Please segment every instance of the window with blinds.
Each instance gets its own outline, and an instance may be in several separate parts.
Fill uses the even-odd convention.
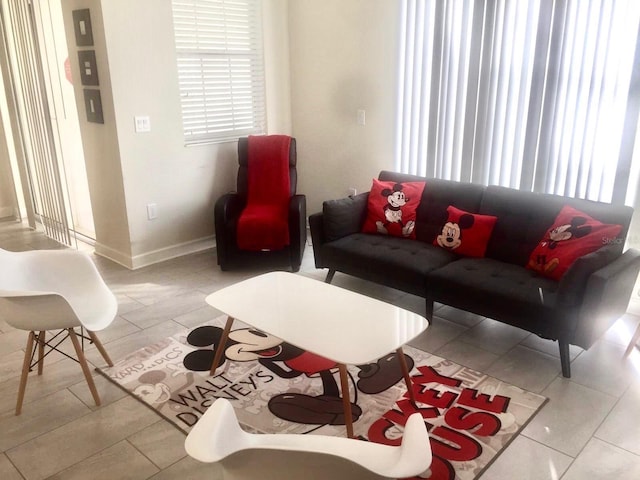
[[[505,0],[403,0],[398,126],[397,170],[442,178],[498,185],[602,201],[633,204],[640,165],[634,165],[632,159],[639,125],[640,97],[637,86],[640,81],[640,3],[636,0],[590,0],[572,1],[532,0],[520,2]]]
[[[261,16],[261,2],[257,0],[172,0],[177,62],[185,143],[190,144],[231,141],[249,134],[265,133],[265,90]]]

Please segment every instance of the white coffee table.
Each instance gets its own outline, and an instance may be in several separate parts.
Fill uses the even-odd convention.
[[[424,317],[401,308],[348,290],[299,275],[285,272],[270,272],[235,284],[210,294],[206,299],[207,303],[228,315],[220,342],[216,349],[211,371],[212,376],[218,368],[233,321],[237,319],[257,329],[275,336],[295,346],[334,361],[338,365],[347,432],[349,437],[353,437],[353,427],[346,364],[359,365],[374,361],[395,350],[411,398],[415,401],[402,346],[424,331],[429,325]]]

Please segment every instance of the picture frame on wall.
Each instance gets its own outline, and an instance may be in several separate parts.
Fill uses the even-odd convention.
[[[78,59],[80,71],[81,83],[86,86],[99,86],[99,81],[97,69],[96,55],[94,50],[83,50],[78,52]]]
[[[103,114],[100,91],[99,89],[84,89],[84,98],[87,121],[90,122],[103,124],[104,122]]]
[[[87,9],[72,10],[72,14],[76,43],[77,46],[93,46],[93,38],[90,11],[87,7]]]

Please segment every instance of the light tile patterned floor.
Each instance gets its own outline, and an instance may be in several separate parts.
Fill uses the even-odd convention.
[[[572,379],[562,378],[556,344],[501,323],[442,306],[436,310],[433,326],[411,344],[549,397],[550,401],[488,470],[481,480],[518,479],[640,479],[640,352],[635,351],[629,359],[622,359],[627,340],[639,320],[631,314],[621,319],[590,351],[572,348]],[[191,460],[183,451],[184,435],[99,375],[94,376],[104,406],[96,408],[77,365],[61,355],[49,357],[44,376],[29,378],[23,414],[16,418],[13,413],[26,334],[13,329],[0,319],[0,478],[4,480],[21,479],[187,479],[220,479],[217,468]],[[207,251],[133,271],[96,256],[92,256],[120,304],[117,320],[99,336],[114,359],[185,328],[190,328],[221,314],[204,303],[205,295],[262,271],[221,272],[216,266],[215,251]],[[337,273],[333,283],[422,313],[424,307],[423,299]],[[0,222],[0,247],[11,250],[58,248],[53,242],[15,222]],[[311,247],[307,247],[301,274],[322,280],[326,272],[314,268]],[[92,346],[86,352],[91,363],[100,367],[104,362]]]

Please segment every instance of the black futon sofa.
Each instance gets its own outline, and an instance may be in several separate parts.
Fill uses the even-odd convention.
[[[426,181],[426,186],[416,215],[416,240],[361,232],[367,209],[368,192],[342,199],[323,202],[323,211],[309,216],[316,268],[329,268],[326,281],[330,283],[335,272],[339,271],[426,298],[426,317],[431,320],[435,301],[519,327],[547,339],[558,341],[563,375],[570,378],[569,344],[587,349],[625,312],[640,269],[640,252],[633,249],[622,251],[633,211],[630,207],[497,187],[426,178],[382,170],[378,180],[395,182]],[[564,205],[569,205],[604,223],[622,225],[622,230],[616,239],[608,239],[600,249],[578,259],[557,282],[525,267],[531,254]],[[433,240],[441,231],[449,204],[471,213],[492,215],[498,218],[491,235],[484,258],[463,257],[433,244]]]

